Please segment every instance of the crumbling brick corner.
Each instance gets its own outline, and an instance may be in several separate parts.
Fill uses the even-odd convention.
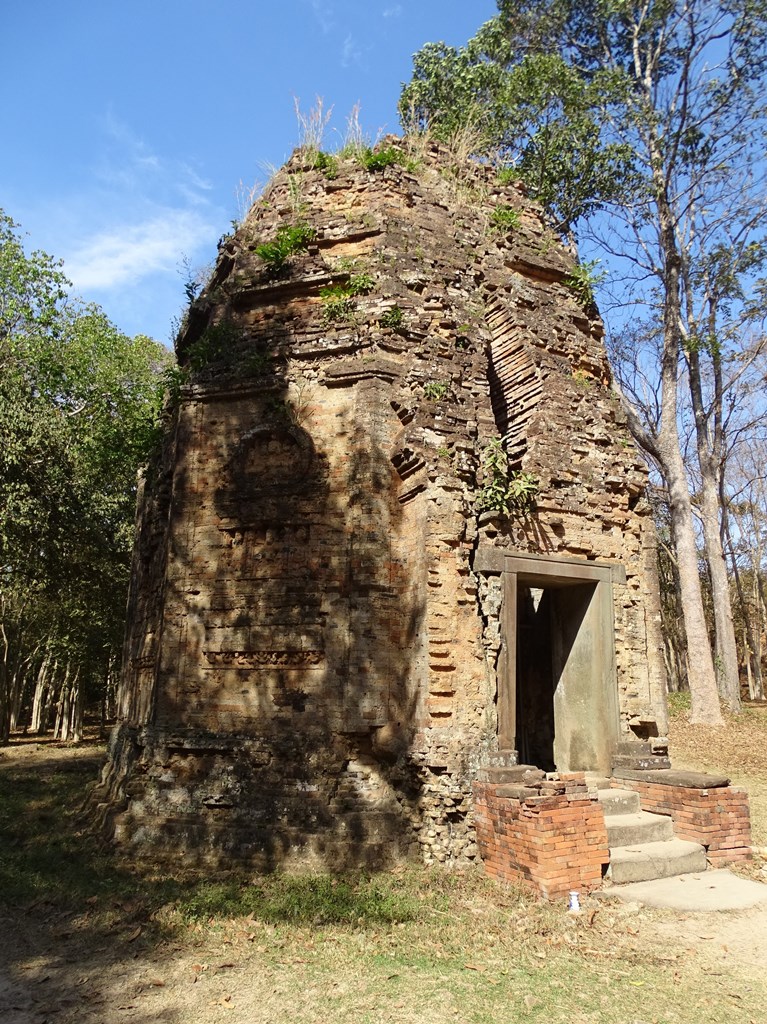
[[[478,845],[486,872],[492,877],[503,881],[530,885],[550,900],[562,897],[572,890],[587,892],[599,888],[609,859],[608,843],[603,810],[594,793],[587,788],[584,772],[571,773],[552,773],[534,787],[475,782],[473,790],[475,823]]]
[[[751,832],[748,794],[745,789],[729,785],[729,780],[700,773],[671,771],[663,773],[663,779],[652,779],[662,773],[646,771],[647,780],[623,777],[634,773],[625,772],[612,782],[614,786],[638,792],[643,810],[670,816],[673,821],[675,834],[678,838],[698,843],[705,847],[708,862],[715,867],[751,858]]]

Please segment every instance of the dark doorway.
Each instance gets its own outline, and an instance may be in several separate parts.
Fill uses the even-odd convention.
[[[547,771],[590,768],[599,757],[589,736],[589,723],[584,722],[580,710],[593,704],[595,687],[602,689],[600,658],[594,646],[595,638],[588,629],[589,610],[596,599],[597,583],[579,583],[571,579],[550,581],[545,587],[529,585],[522,576],[518,581],[516,654],[517,722],[516,747],[521,762],[533,764]]]
[[[618,563],[602,563],[566,556],[552,556],[507,551],[491,547],[479,549],[474,565],[480,572],[497,573],[503,576],[502,657],[499,663],[497,705],[498,749],[517,752],[518,761],[557,771],[592,771],[609,776],[619,734],[619,722],[613,614],[613,580],[625,583],[625,569]]]

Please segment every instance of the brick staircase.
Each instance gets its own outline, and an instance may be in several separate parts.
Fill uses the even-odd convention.
[[[705,848],[698,843],[675,838],[671,816],[641,811],[639,794],[630,789],[598,789],[598,798],[604,811],[610,856],[607,876],[616,884],[641,881],[706,870],[707,862]]]

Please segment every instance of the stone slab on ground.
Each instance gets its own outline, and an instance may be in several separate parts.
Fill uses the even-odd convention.
[[[639,903],[652,907],[697,912],[704,912],[747,909],[762,904],[767,904],[767,884],[741,878],[725,868],[646,881],[613,886],[605,891],[605,895]]]
[[[635,770],[627,768],[614,768],[613,777],[619,780],[625,780],[664,785],[682,788],[708,789],[726,787],[730,785],[729,777],[700,772],[669,769]]]

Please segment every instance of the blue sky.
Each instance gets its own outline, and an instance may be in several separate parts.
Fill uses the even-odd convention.
[[[329,149],[340,143],[349,112],[359,102],[361,124],[371,137],[398,129],[396,106],[401,83],[410,77],[412,54],[429,40],[461,45],[496,12],[495,0],[283,0],[282,4],[243,0],[6,0],[0,12],[5,100],[0,106],[0,204],[28,234],[28,245],[61,258],[77,295],[100,304],[117,326],[128,334],[146,333],[168,344],[172,319],[184,307],[182,257],[199,267],[214,259],[217,240],[241,212],[241,195],[269,178],[269,168],[281,165],[299,140],[293,98],[307,113],[319,95],[334,114],[325,142]]]

